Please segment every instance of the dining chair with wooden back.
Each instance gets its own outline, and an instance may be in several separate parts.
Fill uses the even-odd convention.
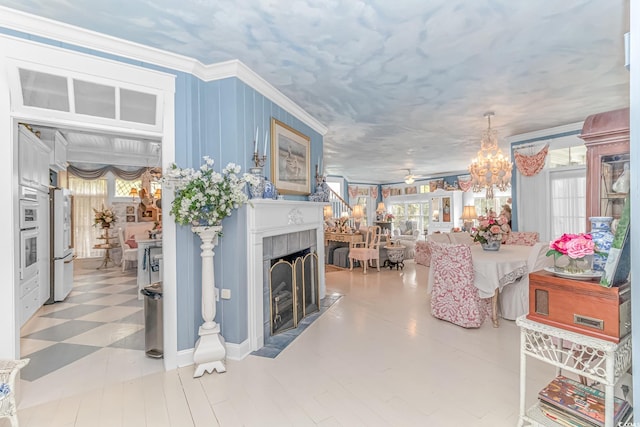
[[[353,269],[354,260],[360,261],[363,265],[364,269],[363,271],[366,275],[368,263],[372,265],[375,259],[377,271],[380,271],[380,244],[382,235],[380,226],[372,226],[367,229],[363,242],[353,244],[349,251],[350,269]]]

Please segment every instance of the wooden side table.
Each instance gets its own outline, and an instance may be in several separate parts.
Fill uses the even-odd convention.
[[[97,269],[107,268],[111,265],[111,266],[115,266],[115,261],[111,257],[110,250],[119,247],[119,244],[116,242],[111,242],[112,236],[109,235],[109,229],[104,227],[103,232],[104,234],[97,239],[100,240],[104,240],[104,243],[94,245],[94,249],[101,249],[105,250],[104,258],[101,264]]]

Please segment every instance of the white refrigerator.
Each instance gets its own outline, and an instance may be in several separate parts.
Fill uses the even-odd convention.
[[[52,188],[50,192],[51,214],[51,244],[52,254],[51,261],[52,265],[51,276],[51,293],[53,302],[63,301],[69,294],[73,286],[73,264],[74,258],[72,236],[72,198],[70,190],[66,189]]]

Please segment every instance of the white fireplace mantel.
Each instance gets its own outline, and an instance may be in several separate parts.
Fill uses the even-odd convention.
[[[263,238],[268,237],[308,230],[315,230],[318,261],[318,279],[319,299],[325,298],[324,248],[323,209],[326,203],[302,201],[274,200],[266,199],[251,199],[251,205],[247,205],[247,239],[248,291],[248,335],[251,352],[264,347],[263,315]]]

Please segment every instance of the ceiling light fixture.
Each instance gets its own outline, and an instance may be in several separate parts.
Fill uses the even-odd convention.
[[[512,167],[512,163],[508,158],[504,156],[498,145],[497,132],[491,129],[491,118],[495,114],[492,112],[488,112],[483,116],[487,117],[488,123],[488,128],[483,133],[481,141],[481,148],[476,157],[472,161],[468,168],[470,173],[474,192],[479,192],[486,188],[486,199],[493,199],[494,195],[494,185],[501,191],[507,190],[510,186]]]

